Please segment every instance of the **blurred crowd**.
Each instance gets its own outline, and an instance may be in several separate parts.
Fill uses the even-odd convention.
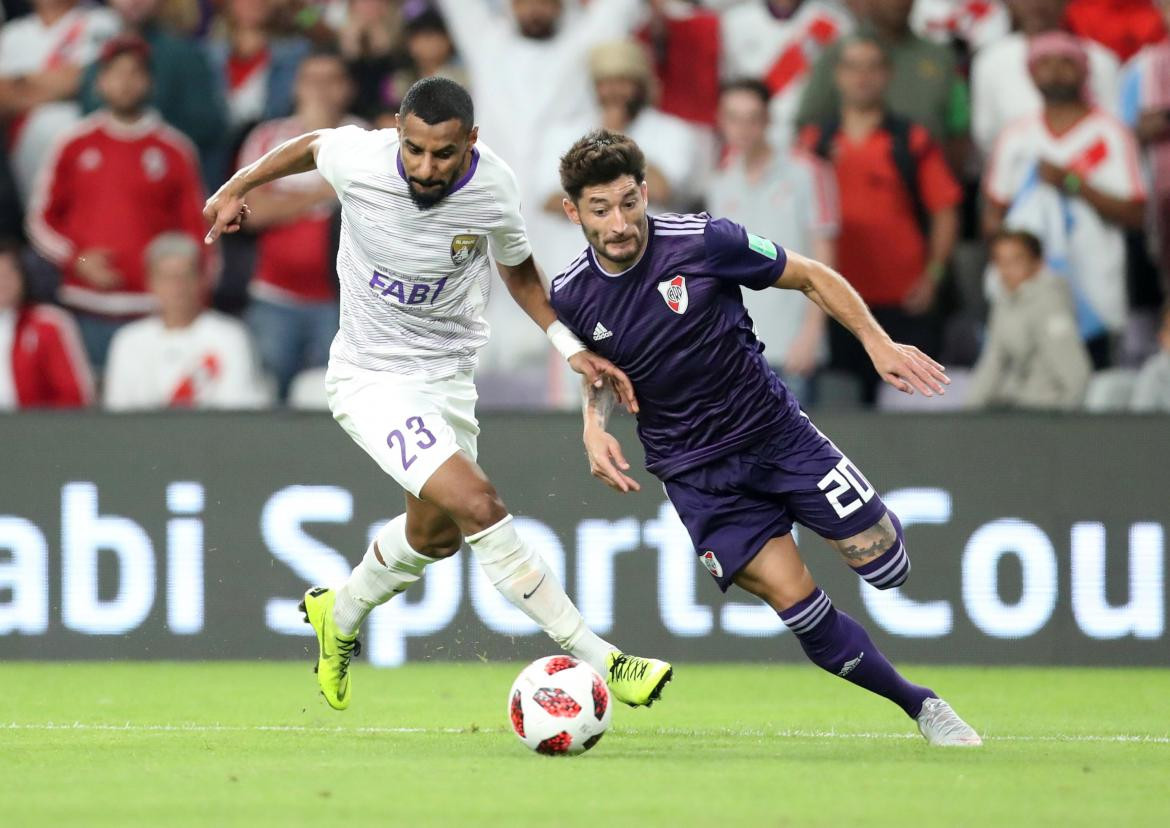
[[[420,77],[443,74],[470,86],[481,136],[516,171],[536,260],[550,277],[576,257],[585,241],[562,211],[556,159],[577,137],[597,125],[630,134],[645,150],[651,211],[708,210],[836,267],[856,288],[891,335],[939,357],[955,379],[949,394],[930,407],[1170,411],[1170,34],[1170,0],[243,0],[4,0],[0,42],[0,409],[97,405],[116,410],[180,407],[324,407],[323,369],[338,322],[335,257],[340,220],[335,194],[315,171],[289,177],[253,191],[247,231],[204,246],[203,200],[237,168],[296,134],[346,124],[391,128],[401,95]],[[797,292],[769,290],[745,296],[768,359],[807,405],[913,410],[924,403],[880,385],[861,346]],[[493,335],[477,374],[482,407],[567,408],[577,404],[577,382],[534,324],[500,290],[487,309]]]

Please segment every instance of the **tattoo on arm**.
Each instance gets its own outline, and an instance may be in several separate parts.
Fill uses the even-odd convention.
[[[615,394],[608,383],[603,383],[601,388],[593,386],[586,379],[583,383],[584,407],[584,414],[587,425],[592,422],[604,429],[616,400]]]
[[[848,562],[860,564],[873,559],[892,547],[896,541],[897,535],[887,514],[877,525],[865,532],[847,539],[833,542],[839,552]]]

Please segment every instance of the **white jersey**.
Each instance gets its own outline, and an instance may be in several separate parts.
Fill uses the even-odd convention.
[[[770,90],[771,137],[777,144],[788,145],[792,140],[796,115],[806,83],[819,57],[828,47],[853,30],[853,19],[844,5],[830,0],[804,0],[788,18],[780,19],[768,9],[767,3],[757,1],[738,5],[725,11],[720,20],[722,47],[722,75],[727,79],[747,77],[762,79]]]
[[[1031,78],[1027,63],[1028,37],[1021,32],[1011,32],[977,51],[971,65],[972,136],[977,147],[986,157],[990,155],[1001,133],[1016,120],[1043,111],[1043,101]],[[1087,52],[1089,76],[1086,85],[1094,104],[1113,115],[1119,108],[1119,66],[1117,58],[1109,49],[1093,41],[1081,37],[1081,42]]]
[[[483,143],[476,144],[470,169],[437,204],[421,210],[411,198],[399,156],[399,139],[396,129],[365,130],[355,125],[324,131],[317,158],[317,169],[337,192],[343,211],[337,266],[341,305],[340,328],[331,350],[331,357],[363,369],[441,379],[475,368],[477,353],[487,341],[489,329],[481,315],[490,293],[491,276],[488,249],[499,264],[517,266],[532,254],[520,211],[517,182],[510,168]]]
[[[121,24],[117,15],[110,8],[76,5],[48,26],[35,12],[15,19],[0,27],[0,78],[13,79],[67,67],[84,67],[97,59],[103,44],[118,32]],[[28,197],[48,151],[57,137],[81,119],[81,110],[77,103],[71,98],[45,102],[12,119],[8,126],[9,162],[22,201]]]
[[[1140,174],[1137,143],[1127,127],[1100,109],[1094,109],[1059,137],[1051,132],[1042,113],[1017,119],[1000,134],[984,175],[985,193],[994,203],[1010,208],[1004,221],[1008,226],[1030,230],[1042,238],[1049,261],[1065,258],[1073,288],[1109,331],[1121,331],[1127,316],[1125,237],[1121,227],[1105,219],[1082,197],[1067,195],[1039,182],[1034,169],[1042,159],[1079,173],[1085,182],[1098,191],[1125,201],[1146,200],[1145,186]]]
[[[129,323],[118,330],[112,340],[104,380],[104,406],[112,411],[175,408],[247,409],[260,407],[267,403],[250,334],[242,322],[214,311],[204,311],[185,329],[167,329],[159,317],[152,316]]]

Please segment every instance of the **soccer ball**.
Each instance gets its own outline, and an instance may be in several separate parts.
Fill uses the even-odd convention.
[[[611,702],[609,690],[601,676],[587,664],[565,654],[538,659],[523,669],[513,684],[508,697],[508,713],[513,730],[521,741],[532,750],[545,755],[573,755],[585,752],[597,743],[608,728],[611,720]]]

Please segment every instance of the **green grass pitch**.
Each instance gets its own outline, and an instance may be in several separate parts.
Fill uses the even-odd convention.
[[[675,681],[652,710],[615,709],[613,728],[593,751],[577,759],[545,758],[526,751],[506,727],[505,696],[519,664],[422,664],[391,671],[356,665],[353,706],[344,713],[331,712],[317,694],[309,665],[295,663],[130,664],[0,664],[0,824],[7,826],[555,826],[839,826],[1170,825],[1170,670],[917,667],[905,670],[910,677],[936,687],[986,738],[983,750],[931,750],[895,706],[808,666],[677,665]]]

